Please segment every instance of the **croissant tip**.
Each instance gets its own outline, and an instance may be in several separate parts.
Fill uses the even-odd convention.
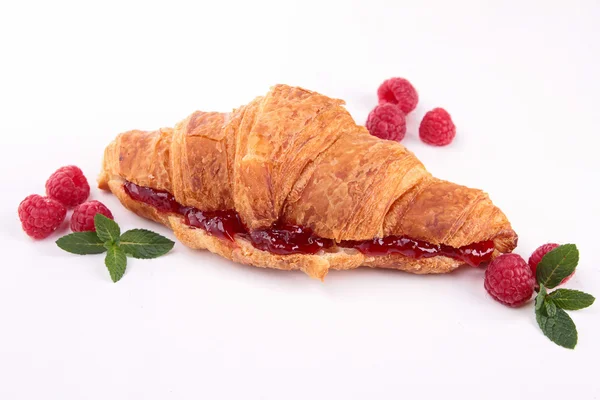
[[[97,184],[99,189],[107,191],[110,190],[109,187],[108,182],[109,180],[106,172],[104,171],[98,176],[97,180]]]
[[[506,229],[498,233],[494,239],[494,245],[499,252],[504,253],[509,253],[513,251],[517,247],[518,243],[518,235],[514,230],[510,229]]]

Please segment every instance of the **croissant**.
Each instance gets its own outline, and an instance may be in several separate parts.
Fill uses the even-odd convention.
[[[486,193],[432,177],[418,159],[400,143],[375,138],[363,127],[356,124],[343,106],[344,102],[301,88],[276,84],[268,93],[229,113],[196,111],[174,127],[150,131],[133,130],[120,134],[105,150],[102,170],[98,182],[101,189],[109,190],[131,211],[171,228],[182,243],[194,249],[205,249],[239,263],[285,270],[301,270],[313,278],[323,279],[330,269],[345,270],[363,266],[396,269],[421,274],[449,272],[464,264],[477,265],[516,248],[517,237],[505,215],[491,201]]]

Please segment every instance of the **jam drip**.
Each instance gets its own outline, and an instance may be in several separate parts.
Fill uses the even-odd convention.
[[[310,228],[278,222],[269,228],[256,230],[249,232],[243,223],[238,213],[234,210],[203,211],[190,207],[186,207],[177,202],[172,194],[168,192],[140,186],[127,181],[124,185],[124,190],[133,199],[151,205],[161,212],[180,214],[184,216],[186,224],[192,227],[202,229],[214,236],[228,240],[233,241],[236,234],[242,236],[251,242],[253,246],[261,250],[281,255],[296,254],[314,254],[321,250],[335,246],[334,240],[317,237]],[[440,255],[463,261],[469,265],[476,266],[491,259],[494,248],[493,241],[485,241],[458,248],[442,245],[436,245],[428,242],[401,236],[389,236],[362,241],[343,241],[337,245],[341,247],[354,248],[366,255],[375,256],[383,256],[391,254],[399,254],[417,259],[432,257]]]
[[[446,245],[437,245],[427,242],[402,236],[387,236],[387,237],[364,241],[342,241],[339,246],[354,248],[366,255],[373,256],[382,256],[390,254],[399,254],[416,259],[433,257],[441,255],[460,260],[472,266],[477,266],[482,263],[490,260],[494,249],[494,245],[493,241],[485,241],[458,248],[454,248]]]

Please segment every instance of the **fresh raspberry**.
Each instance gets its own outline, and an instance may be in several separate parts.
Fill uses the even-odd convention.
[[[67,207],[73,207],[82,203],[88,198],[90,191],[89,185],[81,169],[75,166],[66,166],[59,169],[50,176],[46,183],[46,192],[48,196],[60,202]]]
[[[382,83],[378,89],[377,93],[378,95],[379,103],[390,103],[395,104],[406,114],[410,113],[411,111],[415,109],[418,102],[418,96],[417,92],[411,83],[407,80],[403,78],[390,78]]]
[[[503,254],[493,260],[487,268],[485,274],[484,287],[494,299],[508,306],[515,307],[523,304],[531,298],[534,290],[535,279],[529,267],[523,258],[516,254]]]
[[[375,107],[370,113],[366,123],[366,127],[371,134],[382,139],[399,141],[404,138],[406,131],[406,123],[405,114],[395,105],[388,103],[383,103]]]
[[[95,231],[94,219],[95,215],[99,213],[111,219],[114,219],[112,214],[106,206],[100,202],[95,200],[91,200],[76,207],[73,212],[71,219],[71,228],[73,232],[91,231]]]
[[[450,144],[456,135],[456,129],[449,113],[445,110],[441,108],[436,108],[426,113],[420,124],[419,133],[421,140],[428,144],[438,146],[444,146]]]
[[[18,214],[24,231],[31,237],[37,239],[42,239],[47,237],[59,227],[65,219],[66,213],[66,208],[59,202],[53,199],[34,194],[27,197],[21,202],[18,208]]]
[[[537,268],[538,264],[547,253],[556,248],[559,247],[559,244],[553,243],[548,243],[539,247],[533,252],[528,261],[528,263],[532,271],[534,277],[536,276]],[[561,285],[565,283],[572,277],[575,272],[574,272],[562,280],[560,284]]]

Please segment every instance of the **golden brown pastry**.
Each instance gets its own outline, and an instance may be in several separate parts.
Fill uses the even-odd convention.
[[[490,200],[486,193],[432,177],[418,159],[401,144],[376,138],[354,122],[340,101],[301,88],[278,84],[265,95],[229,113],[195,112],[174,127],[150,132],[136,130],[122,133],[106,149],[98,187],[112,191],[127,208],[140,215],[170,227],[181,242],[194,249],[206,249],[237,262],[262,267],[303,271],[312,277],[323,279],[329,269],[351,269],[363,266],[397,269],[420,274],[449,272],[468,261],[473,265],[515,248],[517,237],[506,217]]]

